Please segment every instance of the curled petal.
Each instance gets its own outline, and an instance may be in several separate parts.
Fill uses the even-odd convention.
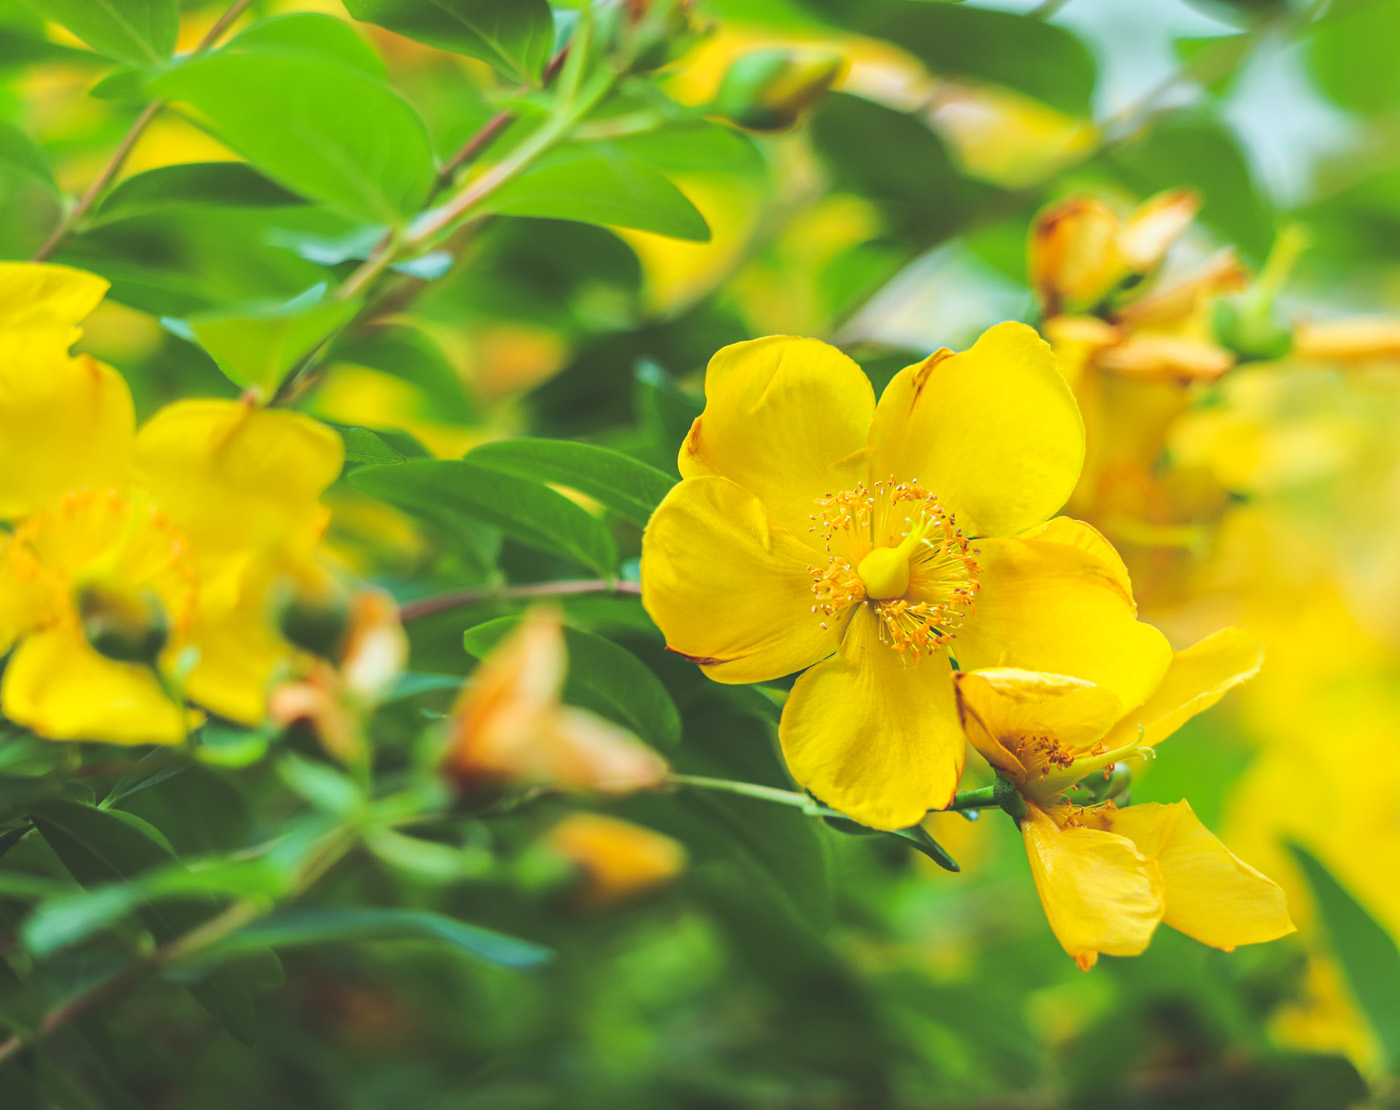
[[[1021,825],[1035,884],[1052,931],[1067,953],[1085,970],[1092,966],[1100,953],[1119,956],[1136,955],[1145,950],[1165,910],[1162,880],[1155,862],[1140,852],[1129,838],[1089,827],[1061,826],[1054,816],[1032,805]]]
[[[1185,800],[1171,805],[1141,804],[1118,810],[1094,811],[1087,815],[1110,833],[1129,838],[1142,854],[1157,861],[1165,892],[1165,923],[1203,943],[1229,951],[1240,945],[1270,941],[1295,931],[1281,887],[1236,857],[1201,823]]]

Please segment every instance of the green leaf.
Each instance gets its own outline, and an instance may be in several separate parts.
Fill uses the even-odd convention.
[[[405,461],[406,456],[395,450],[376,434],[364,428],[354,427],[338,427],[345,449],[345,462],[350,463],[379,464],[395,464]]]
[[[241,387],[257,389],[268,398],[278,389],[287,373],[350,320],[358,306],[356,301],[323,300],[324,284],[283,305],[255,314],[246,313],[210,315],[188,321],[189,330],[229,379]]]
[[[52,195],[59,195],[61,191],[56,183],[47,155],[27,134],[8,122],[0,121],[0,171],[35,185]]]
[[[940,138],[923,119],[846,93],[828,93],[814,110],[810,126],[814,145],[825,162],[835,188],[868,198],[879,205],[892,232],[913,244],[928,244],[948,237],[990,191],[965,179],[957,168]]]
[[[1305,877],[1314,897],[1333,952],[1342,967],[1354,999],[1372,1026],[1388,1069],[1393,1073],[1400,1067],[1400,953],[1395,940],[1314,855],[1298,843],[1289,843],[1289,848]]]
[[[105,197],[88,223],[103,223],[175,208],[192,207],[253,208],[298,206],[306,203],[302,198],[272,181],[247,164],[238,162],[181,163],[160,167],[125,179]]]
[[[398,224],[418,212],[437,173],[425,126],[415,109],[396,93],[372,77],[311,55],[219,52],[187,64],[150,84],[154,94],[190,104],[206,117],[219,136],[261,170],[291,190],[373,223]]]
[[[321,907],[294,907],[283,909],[248,926],[210,952],[211,957],[220,958],[249,948],[302,946],[329,943],[355,943],[380,940],[424,940],[444,943],[464,954],[504,967],[529,968],[552,959],[552,951],[539,945],[435,913],[402,909],[366,907],[343,908]]]
[[[712,237],[707,222],[691,201],[665,176],[645,161],[609,153],[605,148],[577,145],[558,148],[538,160],[532,168],[488,197],[483,207],[507,215],[553,218],[649,231],[684,240],[707,241]]]
[[[656,675],[629,651],[600,636],[567,626],[564,631],[569,664],[563,700],[592,710],[624,726],[659,749],[672,750],[680,743],[681,721],[676,706]],[[519,624],[520,617],[507,617],[493,620],[467,630],[463,637],[466,650],[480,660]]]
[[[1366,115],[1377,115],[1400,106],[1400,69],[1394,65],[1394,46],[1400,33],[1400,3],[1395,0],[1380,0],[1360,5],[1317,26],[1307,45],[1307,60],[1313,81],[1321,92],[1341,107]]]
[[[426,693],[451,690],[455,691],[460,690],[463,685],[463,679],[460,675],[407,672],[399,675],[387,693],[381,699],[380,704],[385,705]]]
[[[87,889],[133,879],[150,869],[170,863],[175,857],[158,833],[153,836],[148,825],[129,815],[64,801],[49,801],[31,807],[30,814],[36,828],[75,879]],[[256,1040],[256,1019],[247,985],[234,969],[221,969],[187,987],[194,996],[229,1033],[247,1046]],[[159,943],[169,942],[200,925],[218,910],[212,897],[143,907],[142,918]]]
[[[517,439],[492,442],[476,447],[465,456],[466,460],[519,476],[564,486],[593,498],[628,520],[643,526],[674,484],[673,480],[657,469],[614,450],[586,443],[547,439]]]
[[[1062,27],[1023,15],[957,4],[908,1],[895,6],[889,15],[874,20],[870,30],[915,55],[937,75],[964,77],[1003,85],[1025,93],[1061,111],[1078,116],[1090,116],[1097,71],[1093,54],[1078,36]]]
[[[231,40],[219,53],[250,52],[264,54],[307,54],[338,63],[373,78],[382,79],[387,76],[387,68],[372,46],[342,20],[329,15],[313,13],[292,13],[258,22]]]
[[[176,45],[179,17],[178,0],[28,0],[31,6],[45,18],[61,24],[98,53],[119,62],[134,66],[143,66],[160,62],[170,57]]]
[[[1255,181],[1249,162],[1231,128],[1209,110],[1174,113],[1145,131],[1142,135],[1113,149],[1106,160],[1128,187],[1143,197],[1167,188],[1190,187],[1199,192],[1203,201],[1200,218],[1235,243],[1250,258],[1261,261],[1274,242],[1275,216],[1272,203]]]
[[[596,142],[598,149],[645,162],[664,173],[705,173],[722,172],[726,174],[755,175],[764,172],[765,163],[762,153],[751,137],[731,125],[705,120],[682,120],[665,123],[655,128]]]
[[[402,509],[432,519],[461,516],[494,526],[518,542],[549,554],[561,554],[574,559],[602,575],[611,576],[616,572],[617,556],[611,536],[600,521],[578,505],[542,484],[465,461],[439,460],[411,460],[400,465],[363,467],[348,475],[349,483]]]
[[[1221,36],[1187,37],[1174,40],[1172,45],[1177,56],[1185,65],[1191,76],[1216,96],[1224,95],[1234,84],[1242,69],[1242,64],[1256,44],[1256,37],[1247,33]]]
[[[651,361],[643,360],[637,366],[634,373],[633,408],[637,420],[647,432],[658,455],[667,460],[671,472],[678,474],[676,460],[681,445],[704,406],[703,399],[681,389],[662,367]]]
[[[554,38],[553,18],[547,0],[345,0],[345,7],[354,18],[376,24],[426,44],[483,60],[513,79],[536,83],[546,67]]]

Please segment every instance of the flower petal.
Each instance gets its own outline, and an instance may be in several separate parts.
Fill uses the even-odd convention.
[[[0,440],[7,462],[0,474],[0,518],[15,520],[57,501],[64,493],[84,487],[105,489],[121,486],[128,480],[135,423],[131,394],[125,381],[116,371],[86,355],[71,359],[53,335],[27,331],[18,335],[0,334]]]
[[[1295,932],[1283,892],[1277,884],[1234,856],[1198,819],[1185,800],[1171,805],[1141,804],[1119,810],[1093,811],[1101,826],[1132,840],[1141,853],[1155,859],[1161,872],[1166,898],[1165,923],[1200,942],[1229,951],[1240,945],[1264,942]]]
[[[1048,346],[1030,327],[1008,321],[986,331],[968,351],[958,354],[941,351],[895,375],[880,399],[871,436],[870,475],[875,479],[917,480],[957,516],[958,523],[968,535],[1011,535],[1043,521],[1063,505],[1079,478],[1085,453],[1084,428],[1076,404]]]
[[[705,373],[706,406],[680,449],[678,464],[682,476],[724,475],[761,500],[773,521],[806,542],[816,499],[854,487],[864,475],[864,454],[875,409],[873,386],[858,365],[836,348],[813,339],[774,336],[727,346],[714,355]]]
[[[652,516],[644,533],[641,566],[642,599],[648,613],[667,637],[668,648],[700,664],[710,678],[729,683],[763,682],[804,668],[837,650],[842,618],[825,618],[813,611],[813,550],[786,530],[771,523],[758,498],[726,477],[688,478],[672,489]]]
[[[880,641],[878,618],[863,604],[850,622],[839,656],[817,665],[799,677],[786,701],[778,732],[789,769],[798,782],[831,807],[868,826],[886,829],[906,828],[920,821],[929,810],[945,808],[953,797],[965,760],[965,741],[957,722],[950,671],[941,653],[906,667],[902,656]]]
[[[6,716],[45,737],[63,740],[96,740],[125,744],[181,742],[186,734],[184,718],[178,706],[166,696],[154,674],[146,667],[114,661],[95,652],[75,630],[52,629],[24,638],[9,661],[0,688],[0,703]]]
[[[1142,746],[1153,746],[1171,735],[1192,717],[1211,707],[1230,690],[1255,675],[1263,663],[1263,648],[1258,642],[1238,629],[1226,628],[1175,654],[1161,683],[1145,702],[1122,719],[1106,739],[1107,748],[1115,749],[1140,738]]]
[[[33,329],[50,332],[64,350],[76,339],[75,325],[94,310],[109,288],[109,282],[96,275],[61,265],[20,262],[0,263],[0,330]]]
[[[340,472],[344,458],[343,442],[334,431],[301,413],[257,408],[241,402],[191,399],[166,406],[142,427],[136,441],[137,462],[144,481],[167,512],[200,549],[245,550],[271,547],[325,515],[318,498]]]
[[[960,628],[950,646],[962,669],[1009,666],[1082,678],[1107,688],[1126,706],[1139,706],[1158,685],[1173,656],[1163,633],[1138,620],[1124,567],[1110,546],[1091,527],[1060,517],[1039,531],[1016,538],[978,540],[980,590],[974,614]]]
[[[1053,816],[1032,805],[1021,825],[1035,884],[1052,931],[1067,953],[1086,971],[1101,953],[1122,956],[1139,954],[1146,948],[1165,910],[1162,881],[1155,863],[1138,851],[1128,838],[1088,827],[1061,827]]]
[[[1121,714],[1121,703],[1111,691],[1084,680],[1067,676],[1007,668],[992,668],[955,674],[954,678],[960,716],[971,744],[995,767],[1018,781],[1044,767],[1044,756],[1026,748],[1029,738],[1044,738],[1058,742],[1061,749],[1073,756],[1086,751],[1104,736]]]

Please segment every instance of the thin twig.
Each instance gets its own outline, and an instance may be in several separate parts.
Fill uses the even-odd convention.
[[[155,118],[166,106],[165,100],[157,99],[147,104],[129,129],[108,161],[71,210],[61,218],[49,235],[31,257],[31,261],[40,262],[50,257],[60,244],[91,209],[122,169],[139,139]],[[237,0],[219,18],[191,52],[191,57],[198,57],[214,46],[220,37],[251,5],[252,0]]]
[[[544,597],[589,594],[609,594],[625,596],[640,596],[640,587],[635,583],[602,579],[587,579],[525,584],[514,586],[459,590],[405,603],[400,608],[400,619],[406,622],[485,601],[502,601]]]

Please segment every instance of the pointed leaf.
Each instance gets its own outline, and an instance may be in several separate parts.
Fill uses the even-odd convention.
[[[547,0],[344,0],[346,8],[354,18],[376,24],[426,44],[483,60],[509,77],[534,84],[547,64],[554,37],[553,18]]]
[[[187,163],[161,167],[137,174],[123,181],[103,199],[90,223],[102,223],[174,208],[195,207],[255,208],[305,205],[305,200],[272,181],[247,164],[239,162],[213,162],[209,163]]]
[[[30,5],[45,18],[61,24],[98,53],[134,67],[158,63],[170,57],[176,45],[179,17],[178,0],[29,0]]]
[[[674,482],[659,470],[614,450],[586,443],[547,439],[518,439],[492,442],[473,449],[466,457],[468,461],[521,476],[568,487],[595,499],[618,514],[643,526],[655,508],[670,490]]]

